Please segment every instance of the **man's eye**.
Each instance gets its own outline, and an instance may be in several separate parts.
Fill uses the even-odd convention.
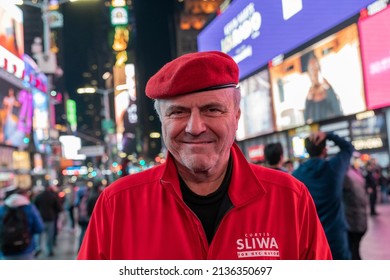
[[[183,115],[185,112],[182,110],[174,110],[176,111],[172,111],[168,113],[168,116],[173,117],[175,117]]]
[[[208,108],[206,111],[205,109],[205,113],[214,115],[221,114],[222,114],[222,110],[219,108]]]

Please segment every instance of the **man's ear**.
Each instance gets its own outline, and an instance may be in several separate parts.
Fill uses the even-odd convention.
[[[241,116],[241,110],[240,107],[236,113],[236,130],[238,130],[238,126],[239,120]]]

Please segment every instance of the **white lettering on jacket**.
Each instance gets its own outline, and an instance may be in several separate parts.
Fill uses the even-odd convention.
[[[275,238],[269,235],[269,233],[251,233],[246,235],[245,233],[244,238],[240,238],[236,240],[237,250],[237,254],[239,258],[243,258],[263,256],[268,256],[279,257],[279,247]]]

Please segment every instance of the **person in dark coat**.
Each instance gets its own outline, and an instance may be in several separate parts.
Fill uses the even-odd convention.
[[[40,213],[44,222],[45,227],[44,228],[44,232],[46,235],[46,248],[48,256],[54,256],[54,242],[56,226],[56,220],[58,213],[62,211],[62,207],[61,206],[60,201],[56,193],[54,192],[49,184],[45,184],[45,190],[41,193],[37,195],[34,202]],[[41,244],[41,238],[39,238],[39,244]]]
[[[378,213],[376,209],[377,199],[377,191],[379,183],[378,181],[379,177],[379,172],[375,162],[371,161],[368,161],[366,165],[365,179],[366,183],[366,190],[369,196],[370,214],[371,216],[375,216],[379,214]]]
[[[348,225],[346,220],[343,202],[343,183],[354,149],[353,145],[348,141],[332,133],[320,132],[313,133],[305,139],[305,147],[310,157],[307,161],[303,163],[294,171],[292,175],[304,183],[307,187],[314,200],[319,217],[325,231],[332,253],[333,259],[350,259],[351,255],[348,243]],[[332,141],[340,150],[336,155],[329,159],[327,159],[326,139]]]
[[[354,157],[352,164],[348,170],[344,182],[343,199],[345,207],[346,218],[349,226],[348,235],[349,246],[350,248],[353,260],[361,260],[360,249],[360,243],[368,228],[367,217],[368,200],[365,188],[365,179],[361,172],[359,164]]]

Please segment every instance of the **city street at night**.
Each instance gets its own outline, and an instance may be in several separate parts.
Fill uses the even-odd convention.
[[[390,270],[390,0],[318,0],[314,1],[292,0],[270,1],[244,0],[0,0],[0,276],[3,268],[12,269],[14,259],[27,263],[68,263],[72,266],[93,265],[99,260],[119,261],[133,261],[143,270],[140,260],[166,261],[217,261],[213,274],[231,279],[245,274],[238,261],[247,262],[246,276],[304,279],[317,264],[326,272],[311,277],[344,277],[339,259],[357,267],[351,274],[369,277],[379,272],[376,266],[382,266],[388,276]],[[288,267],[276,268],[272,275],[262,263],[277,261],[282,265],[293,266],[296,260],[319,260],[315,262],[302,262],[308,269],[291,276]],[[125,265],[114,269],[117,276],[131,275],[135,271]],[[92,274],[75,274],[73,278],[96,277]]]

